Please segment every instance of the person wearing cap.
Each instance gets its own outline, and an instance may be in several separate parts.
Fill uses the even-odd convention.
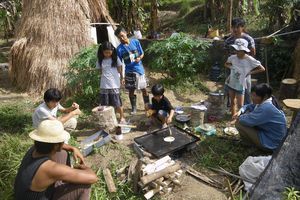
[[[131,114],[135,114],[137,110],[136,102],[137,98],[135,94],[135,90],[138,89],[142,90],[145,109],[149,101],[149,96],[146,89],[147,83],[145,75],[145,71],[142,62],[144,56],[144,52],[139,41],[136,39],[130,39],[127,37],[127,33],[123,27],[118,27],[115,31],[115,35],[117,36],[121,43],[117,48],[117,54],[121,61],[124,61],[125,67],[125,88],[129,90],[129,97],[132,109],[131,110]]]
[[[229,77],[226,81],[225,85],[228,90],[231,104],[231,111],[232,117],[236,112],[236,106],[235,99],[237,99],[237,105],[239,110],[243,106],[244,102],[244,94],[247,87],[246,80],[249,75],[259,73],[265,71],[265,69],[258,60],[254,59],[252,56],[248,55],[250,51],[248,48],[248,42],[244,39],[240,38],[235,40],[235,43],[231,46],[235,49],[236,53],[235,55],[230,55],[226,62],[224,66],[230,69],[230,73]]]
[[[34,144],[27,152],[23,158],[17,173],[14,184],[14,199],[19,200],[57,199],[66,199],[70,200],[81,199],[88,200],[90,193],[90,185],[98,181],[97,175],[89,168],[85,164],[82,155],[78,149],[63,143],[70,138],[70,134],[64,130],[64,128],[61,122],[57,120],[44,120],[39,125],[37,129],[29,133],[29,137],[34,140]],[[79,164],[72,169],[68,164],[68,152],[72,152],[75,159],[79,160]]]
[[[34,112],[32,117],[33,125],[34,128],[37,128],[40,123],[44,120],[48,119],[51,120],[58,120],[64,124],[65,129],[69,130],[73,130],[75,129],[77,125],[77,121],[76,116],[80,115],[81,113],[80,109],[78,104],[74,102],[71,107],[67,108],[64,108],[64,107],[60,105],[60,100],[62,99],[62,95],[60,91],[58,89],[54,88],[49,88],[44,94],[44,102],[37,107]],[[57,112],[59,111],[65,114],[61,115],[63,116],[57,117]]]
[[[246,24],[244,19],[242,18],[234,18],[231,23],[231,35],[224,41],[224,45],[225,49],[230,55],[235,53],[232,50],[231,45],[234,44],[235,40],[239,38],[245,39],[248,43],[248,46],[247,46],[250,51],[249,54],[254,57],[256,54],[255,42],[253,38],[248,34],[245,31],[245,26]],[[249,75],[246,81],[247,87],[245,91],[245,99],[244,104],[250,104],[251,102],[251,90],[250,92],[251,86],[251,75]]]

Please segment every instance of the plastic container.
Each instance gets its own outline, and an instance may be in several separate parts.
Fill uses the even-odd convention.
[[[89,155],[93,150],[94,148],[98,148],[104,145],[109,142],[110,142],[111,138],[109,134],[103,130],[101,130],[99,131],[85,139],[80,143],[81,153],[85,156]],[[96,139],[98,138],[101,137],[102,139],[98,141],[95,142]]]

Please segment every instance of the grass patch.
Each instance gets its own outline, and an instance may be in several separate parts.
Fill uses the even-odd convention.
[[[238,141],[227,139],[220,138],[216,136],[214,137],[208,137],[204,138],[197,148],[193,153],[193,156],[196,160],[196,164],[195,166],[199,168],[204,167],[211,167],[216,168],[221,167],[228,171],[233,173],[238,174],[238,168],[242,163],[248,156],[259,156],[263,153],[254,148],[244,146]]]
[[[25,153],[32,144],[32,142],[27,135],[16,135],[2,134],[0,137],[0,153],[1,151],[0,158],[1,161],[0,166],[0,188],[2,188],[0,191],[0,195],[1,199],[13,199],[13,190],[14,180],[18,169],[22,159]]]
[[[32,129],[32,115],[34,108],[34,106],[32,102],[26,101],[20,101],[22,102],[17,102],[6,104],[0,104],[0,132],[13,133],[11,134],[20,133],[29,133]]]

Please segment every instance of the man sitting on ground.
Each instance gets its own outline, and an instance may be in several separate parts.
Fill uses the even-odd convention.
[[[81,199],[88,200],[90,192],[90,184],[96,183],[98,179],[96,174],[91,169],[85,165],[82,155],[77,148],[64,144],[64,141],[68,140],[70,137],[69,133],[65,131],[61,122],[57,120],[43,120],[36,130],[32,131],[29,135],[30,138],[34,140],[34,144],[27,152],[24,157],[18,170],[14,185],[14,199],[18,200],[53,199],[66,199],[70,200]],[[68,164],[68,152],[73,152],[74,160],[79,160],[79,164],[72,169]]]
[[[77,119],[74,117],[81,114],[81,112],[77,103],[73,103],[71,107],[67,108],[62,107],[60,104],[60,100],[62,99],[62,95],[60,91],[58,89],[54,88],[49,88],[44,94],[44,102],[37,107],[32,117],[33,123],[33,128],[37,128],[40,123],[44,120],[48,119],[51,120],[58,120],[64,124],[64,128],[68,130],[73,130],[76,128],[77,124]],[[67,114],[61,116],[57,118],[57,111],[60,111]]]

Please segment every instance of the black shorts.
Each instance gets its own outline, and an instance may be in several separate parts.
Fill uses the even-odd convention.
[[[119,89],[100,89],[100,103],[102,106],[106,106],[121,107],[122,105],[122,103],[120,95]]]

